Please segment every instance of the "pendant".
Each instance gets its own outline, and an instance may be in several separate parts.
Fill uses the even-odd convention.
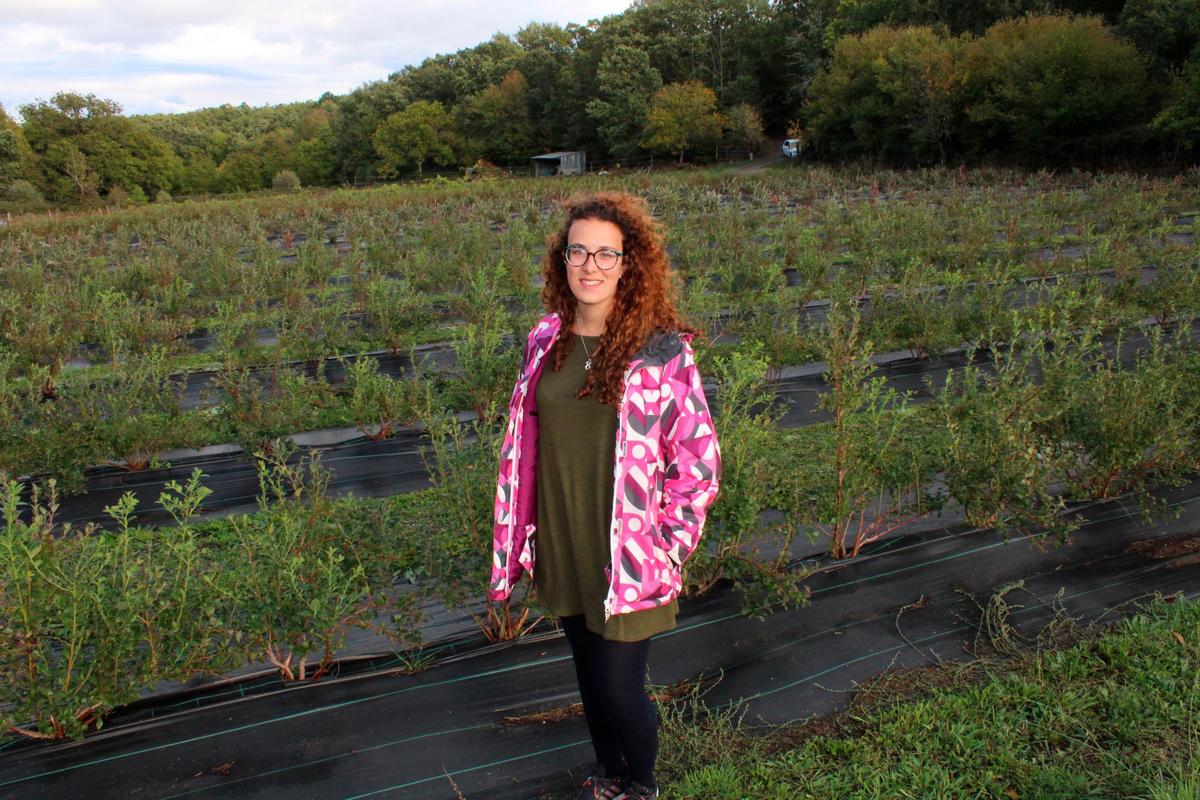
[[[592,366],[592,360],[591,358],[587,358],[584,365],[585,370],[590,370]]]

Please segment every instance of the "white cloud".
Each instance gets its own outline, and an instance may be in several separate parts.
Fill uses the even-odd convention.
[[[226,103],[259,105],[313,99],[328,91],[340,94],[438,53],[450,52],[482,42],[497,32],[512,34],[530,22],[582,23],[624,10],[631,0],[589,0],[573,3],[531,0],[521,3],[480,0],[408,0],[282,1],[210,0],[205,3],[91,0],[0,0],[0,102],[12,114],[19,106],[64,90],[91,93],[119,102],[128,114],[187,110]]]

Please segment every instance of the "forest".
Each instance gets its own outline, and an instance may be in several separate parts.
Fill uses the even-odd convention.
[[[225,105],[181,114],[125,115],[118,101],[67,91],[0,114],[0,212],[144,203],[181,196],[364,183],[469,167],[529,171],[530,156],[554,150],[586,150],[590,168],[613,169],[660,160],[698,162],[763,154],[767,137],[801,138],[806,159],[864,159],[887,167],[973,164],[1114,166],[1191,163],[1196,154],[1200,121],[1200,0],[643,0],[623,12],[583,24],[533,24],[456,52],[437,55],[340,96],[327,92],[311,101],[261,107]]]

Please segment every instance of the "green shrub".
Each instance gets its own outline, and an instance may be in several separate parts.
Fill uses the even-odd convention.
[[[420,333],[432,320],[432,313],[426,297],[415,290],[408,280],[393,280],[384,278],[374,280],[367,285],[366,309],[372,333],[380,338],[393,353],[397,353],[415,344]]]
[[[957,64],[966,40],[944,37],[928,27],[889,28],[880,26],[861,35],[846,36],[835,44],[828,68],[813,81],[808,94],[808,130],[817,149],[840,156],[867,156],[905,162],[928,162],[944,160],[953,149],[965,74]]]
[[[470,322],[463,330],[461,337],[453,343],[458,368],[455,377],[457,393],[464,397],[468,407],[474,410],[479,419],[490,422],[499,418],[512,391],[512,377],[519,367],[520,349],[513,336],[507,344],[501,339],[502,332],[497,326],[483,327]]]
[[[1051,489],[1066,469],[1059,442],[1054,440],[1051,427],[1058,413],[1034,380],[1033,364],[1042,350],[1041,337],[993,350],[993,371],[984,371],[972,365],[947,374],[945,385],[937,390],[930,378],[925,378],[933,401],[921,411],[929,417],[929,427],[944,431],[943,447],[939,453],[947,493],[963,507],[967,523],[976,527],[1023,531],[1035,527],[1052,531],[1065,538],[1078,524],[1062,515],[1065,504]]]
[[[121,358],[129,354],[147,354],[156,348],[173,349],[177,338],[192,328],[192,321],[185,316],[169,317],[152,304],[117,289],[105,289],[93,298],[95,310],[83,335],[86,339],[103,345],[113,367],[118,366]]]
[[[420,411],[424,404],[431,402],[431,387],[419,376],[398,379],[379,373],[377,360],[368,355],[356,359],[346,367],[348,388],[351,394],[351,412],[362,433],[372,439],[381,439],[391,436],[397,424],[412,425],[418,420]]]
[[[968,284],[960,284],[949,288],[941,311],[949,318],[954,338],[959,342],[966,342],[974,348],[990,347],[1012,313],[1008,293],[1017,285],[1013,279],[1013,265],[998,266],[987,278],[980,278]]]
[[[312,455],[296,464],[288,464],[294,450],[278,442],[270,454],[259,452],[260,513],[231,519],[235,548],[225,569],[204,575],[206,583],[221,596],[227,630],[234,638],[225,644],[252,659],[264,657],[278,668],[284,680],[315,679],[327,671],[334,652],[345,641],[346,625],[366,626],[373,605],[364,565],[359,562],[343,528],[330,512],[326,491],[329,475]],[[309,676],[310,661],[317,666]]]
[[[772,477],[773,459],[780,438],[777,423],[784,409],[777,403],[765,379],[769,365],[760,343],[750,341],[727,355],[715,357],[712,369],[718,387],[711,407],[721,449],[721,488],[709,514],[704,538],[684,566],[684,594],[704,594],[723,578],[731,579],[742,594],[742,612],[750,616],[764,616],[774,604],[796,607],[805,604],[807,596],[799,581],[803,576],[787,570],[788,550],[797,528],[788,524],[763,525],[763,515],[772,508],[774,497]],[[761,556],[763,546],[774,552]]]
[[[6,480],[4,504],[5,528],[0,555],[0,580],[4,642],[0,654],[3,659],[4,727],[34,738],[79,737],[110,708],[136,698],[136,687],[124,682],[126,664],[117,664],[118,672],[109,674],[111,652],[128,651],[137,634],[125,628],[106,629],[101,624],[105,611],[103,599],[107,579],[124,571],[114,562],[115,550],[93,535],[93,526],[74,532],[66,525],[60,537],[51,535],[56,500],[51,482],[48,505],[42,505],[38,494],[34,493],[31,523],[22,523],[18,517],[20,483]],[[21,728],[31,719],[35,728]]]
[[[351,337],[350,331],[343,319],[348,310],[344,297],[336,297],[326,300],[314,299],[308,296],[306,290],[298,288],[295,303],[281,305],[274,316],[272,324],[278,339],[277,358],[293,358],[306,361],[321,360],[335,355],[346,347]]]
[[[216,355],[223,369],[227,372],[261,362],[257,340],[257,321],[256,316],[243,310],[238,303],[221,300],[216,303],[216,315],[211,319],[209,328],[214,340]]]
[[[119,372],[92,373],[72,372],[57,382],[53,396],[46,398],[43,387],[49,379],[49,369],[37,367],[26,377],[16,377],[11,370],[0,376],[0,387],[6,415],[12,422],[0,436],[3,448],[0,458],[12,472],[56,478],[59,489],[70,494],[84,489],[84,469],[97,464],[117,464],[127,470],[141,470],[153,465],[156,453],[174,447],[196,444],[205,434],[204,417],[182,410],[183,383],[173,376],[164,350],[157,346],[147,355],[126,358]]]
[[[0,292],[0,335],[7,350],[15,353],[23,365],[41,365],[49,368],[50,372],[45,385],[48,394],[52,396],[57,378],[82,341],[89,319],[85,314],[63,313],[64,308],[74,308],[72,286],[62,286],[49,268],[36,264],[31,267],[21,283],[13,287],[11,291]]]
[[[805,513],[804,523],[828,537],[830,554],[835,558],[858,555],[862,547],[885,536],[904,525],[940,509],[944,498],[931,488],[941,433],[927,427],[910,398],[912,393],[889,390],[885,376],[870,377],[875,368],[870,359],[873,344],[865,337],[860,313],[854,300],[840,295],[831,302],[828,326],[817,339],[817,349],[826,366],[825,379],[830,389],[819,397],[819,406],[830,415],[830,425],[822,427],[812,448],[824,456],[813,462],[810,476],[812,502]]]
[[[33,476],[34,483],[45,487],[51,479],[64,494],[82,493],[86,486],[85,469],[99,460],[101,456],[92,431],[88,431],[63,403],[56,401],[41,402],[37,391],[26,393],[19,424],[5,431],[2,438],[6,446],[0,464],[17,475],[27,474]]]
[[[124,468],[135,471],[149,467],[159,451],[190,442],[198,431],[198,416],[184,413],[182,406],[185,384],[171,375],[169,363],[162,348],[157,348],[147,356],[128,359],[119,374],[110,374],[86,383],[76,380],[65,384],[55,405],[58,425],[71,424],[86,441],[93,443],[93,458],[110,463],[115,459],[123,459]],[[91,466],[86,462],[79,467]]]
[[[295,450],[278,443],[272,455],[259,454],[260,512],[192,525],[209,491],[201,485],[197,469],[185,485],[170,481],[158,499],[177,524],[153,530],[133,527],[137,501],[129,492],[107,510],[117,529],[55,527],[56,486],[50,481],[48,500],[35,488],[29,524],[19,519],[21,485],[6,478],[0,489],[3,523],[0,535],[0,705],[0,725],[12,732],[36,738],[77,737],[102,724],[105,713],[164,681],[185,682],[198,672],[217,675],[264,656],[277,665],[285,679],[317,678],[326,671],[349,626],[363,626],[397,641],[419,642],[421,590],[391,595],[397,577],[413,575],[426,554],[422,492],[385,503],[325,497],[328,476],[313,459],[289,464]],[[392,611],[390,622],[373,622],[382,607]]]
[[[1119,39],[1097,16],[1032,15],[998,22],[967,47],[963,60],[963,71],[969,78],[963,95],[968,123],[965,135],[968,149],[979,155],[1006,150],[1031,161],[1057,163],[1085,152],[1098,152],[1101,146],[1135,125],[1146,123],[1148,88],[1146,84],[1144,60],[1132,45]]]
[[[137,699],[143,690],[164,681],[185,681],[198,671],[219,673],[234,666],[233,652],[220,646],[217,598],[200,576],[208,570],[206,556],[186,518],[196,512],[207,491],[200,486],[198,470],[185,488],[172,481],[160,499],[180,524],[164,531],[148,531],[130,527],[136,501],[131,492],[105,510],[119,523],[116,532],[99,532],[93,524],[73,531],[69,523],[55,532],[56,495],[53,482],[44,504],[35,489],[29,524],[18,519],[20,483],[7,480],[3,487],[4,529],[0,534],[0,669],[0,725],[33,738],[79,738],[91,727],[100,727],[108,710]]]
[[[323,362],[319,362],[318,375],[314,379],[291,367],[281,366],[271,376],[255,377],[248,368],[221,369],[214,377],[217,386],[225,395],[215,413],[231,437],[251,451],[267,446],[269,440],[294,432],[319,429],[321,411],[332,403],[332,391],[324,377]]]
[[[301,186],[300,180],[296,173],[288,168],[275,173],[272,179],[272,188],[276,191],[289,192],[298,190]]]
[[[44,197],[34,184],[27,180],[19,179],[13,181],[5,190],[3,196],[3,209],[11,211],[40,211],[46,207],[46,202]]]
[[[119,186],[114,186],[109,190],[105,196],[105,201],[107,205],[114,207],[119,207],[129,204],[130,199],[129,194],[126,190]]]
[[[477,597],[487,584],[492,563],[491,554],[496,475],[499,468],[499,451],[504,431],[502,425],[474,420],[468,423],[460,422],[443,409],[430,408],[422,416],[431,444],[422,448],[422,456],[428,469],[433,486],[422,530],[422,574],[431,592],[449,608],[456,608]],[[480,629],[491,642],[514,638],[524,631],[531,609],[527,606],[514,618],[514,597],[497,607],[491,603],[483,616],[472,614]]]
[[[1196,268],[1193,248],[1182,246],[1166,247],[1152,256],[1156,271],[1152,280],[1148,284],[1141,281],[1140,269],[1131,279],[1127,297],[1132,306],[1150,316],[1161,326],[1191,322],[1200,312],[1200,270]]]
[[[726,330],[737,335],[745,342],[759,342],[763,347],[763,353],[770,363],[769,378],[777,374],[780,367],[800,365],[810,362],[815,356],[806,322],[807,318],[791,294],[779,292],[764,295],[749,308],[749,313],[744,318],[731,320]]]
[[[947,313],[946,304],[935,295],[936,290],[928,285],[929,269],[919,261],[908,267],[896,286],[882,287],[871,295],[871,314],[870,325],[873,336],[882,346],[906,348],[914,358],[928,358],[936,356],[962,342],[953,316]],[[947,273],[947,291],[952,292],[958,289],[962,279]]]
[[[1062,409],[1057,434],[1075,457],[1067,472],[1072,491],[1088,498],[1107,498],[1129,493],[1141,504],[1146,521],[1163,510],[1162,501],[1151,497],[1149,490],[1155,484],[1181,484],[1198,463],[1195,433],[1200,425],[1200,375],[1195,352],[1187,349],[1187,328],[1178,328],[1169,340],[1159,327],[1148,327],[1149,350],[1137,353],[1133,367],[1122,366],[1116,356],[1104,352],[1093,332],[1085,330],[1075,337],[1059,337],[1055,351],[1045,359],[1046,380],[1060,392],[1056,399]],[[1127,329],[1119,329],[1114,352],[1121,353]]]

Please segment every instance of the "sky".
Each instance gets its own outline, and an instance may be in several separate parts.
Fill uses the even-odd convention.
[[[513,34],[530,22],[583,23],[625,10],[631,0],[581,0],[577,2],[480,0],[217,0],[184,3],[165,0],[0,0],[0,104],[15,118],[21,104],[48,99],[60,90],[87,93],[118,102],[127,114],[187,111],[227,103],[257,106],[315,99],[327,91],[339,95],[436,54],[451,52],[483,42],[498,32]]]

